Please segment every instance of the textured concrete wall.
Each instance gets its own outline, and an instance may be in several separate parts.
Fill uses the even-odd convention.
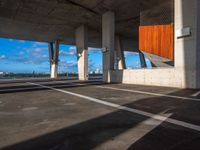
[[[121,83],[128,84],[149,85],[154,86],[176,87],[181,88],[186,88],[184,84],[183,83],[184,79],[181,70],[179,70],[172,68],[159,68],[157,69],[147,69],[129,70],[125,70],[111,71],[112,80],[110,81],[115,82]]]

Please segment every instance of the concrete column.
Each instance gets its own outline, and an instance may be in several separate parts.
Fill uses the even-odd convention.
[[[121,70],[126,69],[126,65],[125,60],[123,47],[120,36],[116,36],[115,38],[116,42],[116,54],[117,60],[116,58],[117,64],[117,69]]]
[[[53,53],[54,47],[53,46],[53,42],[49,42],[51,43],[48,43],[49,49],[49,58],[50,70],[50,74],[51,72],[51,68],[53,60]]]
[[[51,78],[55,79],[57,78],[58,70],[59,53],[59,40],[56,40],[55,44],[54,46],[53,42],[49,43],[49,52],[50,68],[50,74]]]
[[[140,61],[141,65],[141,68],[147,68],[146,60],[145,59],[145,55],[141,52],[139,52]]]
[[[57,78],[58,68],[57,64],[53,63],[51,66],[51,77],[52,79],[56,79]]]
[[[175,0],[175,53],[175,66],[182,76],[183,80],[182,86],[188,88],[200,88],[200,46],[199,42],[200,38],[200,1],[198,0]],[[187,31],[189,29],[191,30],[191,34],[188,34]],[[183,35],[186,34],[186,36]],[[180,36],[182,35],[183,37]]]
[[[103,14],[102,21],[102,38],[103,56],[103,80],[106,82],[111,82],[110,71],[110,70],[114,70],[114,59],[115,39],[115,16],[113,12],[110,11]]]
[[[83,25],[79,27],[76,31],[76,41],[77,51],[78,67],[78,74],[79,80],[88,80],[88,28],[85,26]]]

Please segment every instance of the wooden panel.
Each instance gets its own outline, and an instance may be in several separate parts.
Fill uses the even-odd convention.
[[[139,49],[145,52],[157,55],[172,60],[174,59],[174,29],[173,24],[169,24],[171,25],[163,25],[145,26],[140,26],[139,29]]]

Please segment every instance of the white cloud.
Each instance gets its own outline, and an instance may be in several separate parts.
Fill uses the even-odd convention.
[[[41,64],[47,62],[48,62],[49,58],[48,55],[48,51],[47,47],[43,48],[45,47],[35,47],[33,46],[34,44],[29,48],[28,48],[23,51],[21,51],[15,55],[11,56],[9,59],[10,61],[22,63],[27,64]]]
[[[22,44],[27,42],[24,40],[19,40],[18,42]]]
[[[45,50],[46,52],[46,49],[42,48],[35,48],[33,52],[38,52],[36,53],[44,51]]]
[[[138,56],[138,52],[133,52],[125,51],[124,53],[125,57],[130,56]]]
[[[11,42],[15,41],[12,39],[7,40],[10,42]]]
[[[6,56],[5,55],[1,55],[0,58],[0,60],[2,60],[6,59]]]
[[[28,53],[37,53],[48,52],[48,48],[46,47],[35,47],[33,46],[27,49],[24,50]]]
[[[32,47],[48,47],[48,44],[43,42],[35,42]]]
[[[25,53],[22,51],[21,51],[17,54],[20,56],[24,55]]]
[[[59,54],[61,55],[59,56],[76,56],[76,52],[72,51],[68,51],[60,50]]]
[[[32,61],[28,61],[24,62],[24,64],[34,64],[34,62]]]
[[[60,67],[73,67],[77,66],[77,61],[60,61],[59,64]]]
[[[69,52],[72,56],[72,54],[76,54],[77,51],[76,46],[72,46],[69,48]]]
[[[102,51],[102,49],[100,48],[90,48],[88,49],[89,53],[98,53]]]
[[[67,67],[73,67],[77,66],[77,61],[71,61],[67,62]]]
[[[77,72],[77,68],[78,70],[77,65],[77,61],[60,61],[59,64],[59,70],[63,72],[67,72],[68,71],[73,72]]]
[[[135,66],[133,67],[137,68],[141,68],[141,62],[140,61],[136,61],[135,64]]]
[[[63,50],[60,50],[59,55],[62,56],[67,56],[67,52]]]
[[[61,49],[59,53],[60,55],[61,56],[76,56],[76,47],[75,46],[71,46],[68,51],[62,50]]]

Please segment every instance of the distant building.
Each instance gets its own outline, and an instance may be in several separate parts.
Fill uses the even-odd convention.
[[[101,69],[97,68],[95,71],[95,74],[102,74],[102,73]]]

